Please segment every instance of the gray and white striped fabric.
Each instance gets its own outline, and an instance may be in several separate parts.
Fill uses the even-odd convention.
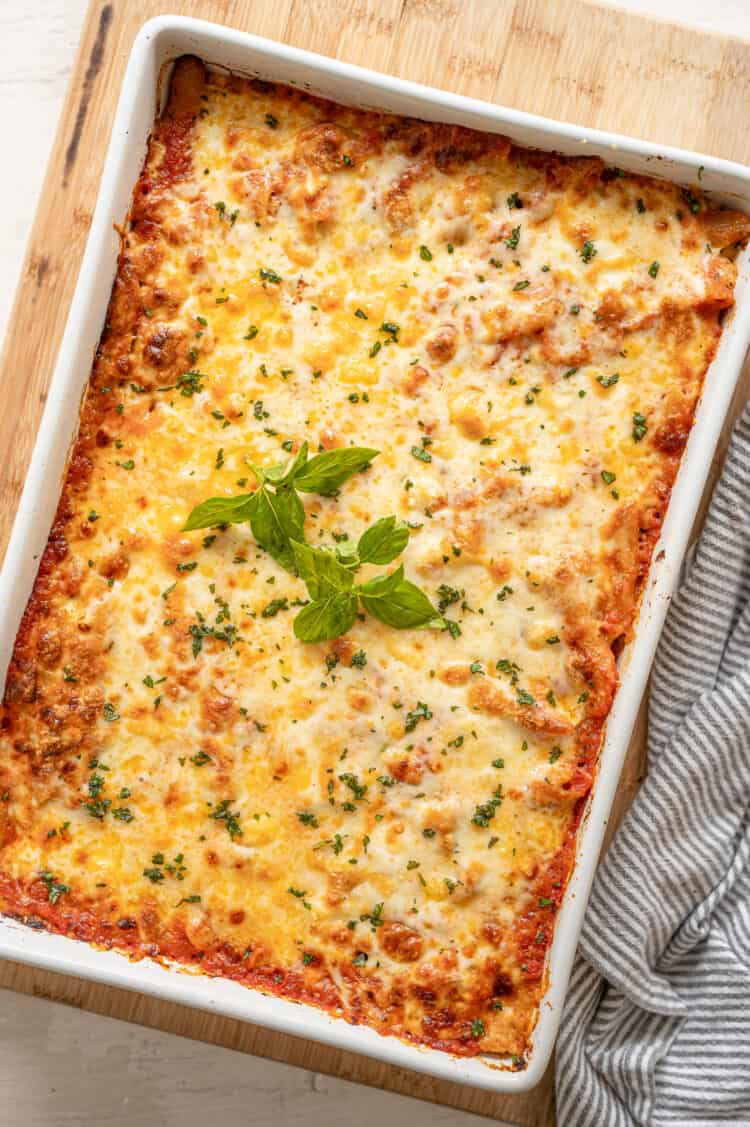
[[[559,1127],[614,1127],[729,1124],[750,1127],[750,404],[737,425],[703,533],[669,613],[655,663],[650,704],[649,775],[597,874],[575,963],[558,1042],[556,1075]]]

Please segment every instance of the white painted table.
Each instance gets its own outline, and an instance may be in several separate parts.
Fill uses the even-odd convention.
[[[288,1066],[175,1037],[7,991],[0,995],[0,1127],[197,1127],[208,1122],[226,1127],[305,1124],[332,1127],[373,1127],[386,1121],[389,1127],[478,1127],[485,1119],[389,1094]],[[0,0],[0,118],[7,147],[0,175],[0,337],[4,333],[53,137],[88,0]],[[617,0],[617,5],[750,38],[750,0],[629,0]]]

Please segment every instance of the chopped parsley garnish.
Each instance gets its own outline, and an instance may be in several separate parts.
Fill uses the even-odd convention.
[[[471,823],[481,828],[486,828],[495,815],[496,809],[503,801],[502,784],[498,784],[493,792],[492,796],[488,801],[477,806],[471,819]]]
[[[598,253],[592,241],[587,240],[579,250],[582,259],[586,264],[590,263],[597,254]]]
[[[183,397],[191,397],[203,390],[203,380],[208,378],[205,374],[196,369],[191,369],[182,374],[178,379],[175,386]]]
[[[692,214],[697,214],[700,210],[700,200],[694,195],[690,189],[686,189],[684,194],[690,210]]]
[[[438,608],[441,613],[449,606],[460,601],[461,597],[461,592],[457,589],[443,583],[437,588],[438,600]]]
[[[40,873],[40,878],[46,886],[49,903],[54,906],[63,894],[71,891],[69,886],[56,880],[54,874],[48,871],[44,871]]]
[[[366,796],[368,789],[368,785],[364,784],[351,772],[347,772],[339,775],[339,780],[345,783],[347,787],[351,790],[355,800],[362,801]]]
[[[512,232],[510,236],[504,240],[505,244],[509,249],[514,250],[517,248],[520,238],[521,226],[519,225],[512,229]]]
[[[361,914],[359,918],[361,922],[369,922],[374,932],[378,927],[383,926],[382,914],[384,903],[380,902],[375,905],[371,912]]]
[[[496,661],[496,669],[501,673],[509,677],[511,685],[514,686],[518,683],[518,677],[521,671],[521,667],[516,662],[503,658]]]
[[[639,412],[634,412],[632,418],[633,424],[632,435],[634,442],[639,442],[644,438],[647,433],[648,429],[646,418]]]
[[[413,731],[421,720],[428,720],[432,718],[433,714],[428,705],[423,702],[418,702],[416,707],[412,710],[408,711],[405,718],[404,729],[407,733]]]
[[[195,767],[200,767],[212,761],[212,757],[207,753],[201,749],[192,756],[190,757],[190,761]]]
[[[210,818],[217,821],[223,821],[232,840],[243,835],[239,820],[239,812],[230,812],[231,799],[223,799],[213,810],[209,815]]]
[[[262,610],[261,615],[264,618],[268,618],[275,617],[280,611],[284,611],[289,609],[288,597],[284,596],[272,599]]]

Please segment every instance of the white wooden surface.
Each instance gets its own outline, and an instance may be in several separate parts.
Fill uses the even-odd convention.
[[[227,1127],[294,1127],[295,1123],[313,1127],[373,1127],[387,1123],[389,1127],[480,1127],[478,1117],[380,1092],[302,1070],[134,1026],[33,998],[0,992],[0,1127],[173,1127],[197,1127],[208,1122]],[[0,0],[0,119],[8,146],[0,171],[0,336],[4,332],[87,0]],[[617,0],[617,5],[750,38],[750,0]]]

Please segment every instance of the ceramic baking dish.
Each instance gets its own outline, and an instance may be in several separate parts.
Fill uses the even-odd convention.
[[[97,204],[48,399],[0,579],[0,681],[4,679],[16,632],[55,512],[67,456],[77,427],[79,406],[105,316],[120,245],[113,224],[122,224],[145,156],[148,135],[167,86],[170,60],[190,52],[212,65],[308,89],[335,101],[503,133],[520,144],[570,154],[597,154],[625,169],[665,177],[686,186],[697,181],[719,201],[750,211],[750,170],[735,164],[560,123],[410,83],[222,27],[182,17],[164,16],[145,24],[133,46],[121,92]],[[673,590],[712,459],[750,339],[750,253],[740,255],[736,308],[728,319],[716,358],[708,371],[703,394],[656,551],[635,637],[620,658],[621,685],[609,720],[597,778],[578,839],[577,860],[558,920],[548,960],[548,983],[526,1068],[513,1072],[509,1062],[482,1056],[466,1059],[411,1045],[329,1016],[314,1008],[271,997],[231,982],[97,950],[81,942],[36,930],[7,919],[0,919],[0,956],[138,991],[256,1023],[460,1083],[503,1092],[527,1090],[540,1080],[551,1054],[588,893],[625,754],[671,594]]]

